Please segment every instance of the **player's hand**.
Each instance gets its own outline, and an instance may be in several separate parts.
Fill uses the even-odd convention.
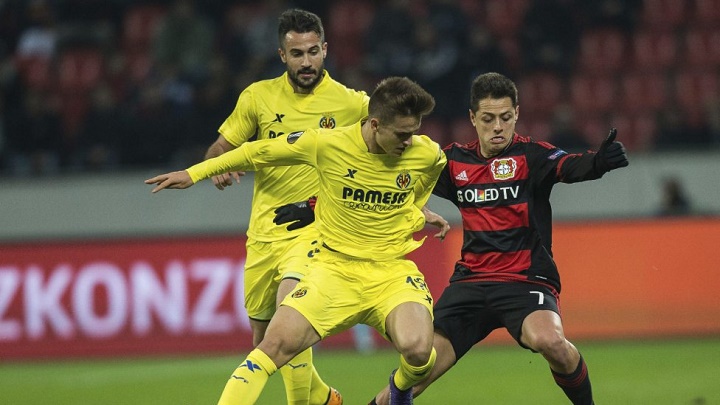
[[[240,184],[240,178],[246,174],[244,171],[237,171],[235,172],[223,173],[223,174],[211,177],[216,188],[222,191],[227,187],[231,186],[233,183],[233,178],[236,183]]]
[[[184,170],[159,175],[144,181],[145,184],[156,184],[157,186],[153,188],[152,193],[156,193],[161,190],[166,189],[186,189],[194,184],[188,172]]]
[[[622,143],[615,140],[617,135],[617,130],[612,128],[608,136],[602,143],[595,156],[595,166],[598,171],[602,173],[608,172],[615,169],[628,166],[629,164],[625,149]]]
[[[274,211],[276,215],[273,221],[276,225],[279,225],[290,222],[290,224],[285,228],[289,231],[302,228],[314,222],[315,218],[312,201],[312,200],[288,204],[280,207]]]
[[[433,236],[443,241],[450,228],[449,223],[443,217],[436,213],[430,210],[426,207],[423,207],[422,211],[425,216],[425,223],[438,227],[441,231]]]

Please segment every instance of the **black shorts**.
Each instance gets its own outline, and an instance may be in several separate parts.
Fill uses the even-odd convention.
[[[477,343],[483,340],[495,329],[505,327],[513,338],[523,347],[527,349],[520,341],[522,322],[531,313],[538,310],[550,310],[559,314],[557,292],[552,288],[542,284],[515,282],[509,283],[453,282],[445,289],[434,307],[434,327],[448,337],[455,351],[456,359],[460,359],[466,353]]]

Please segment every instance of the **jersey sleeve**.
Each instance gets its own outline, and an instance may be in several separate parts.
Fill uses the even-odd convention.
[[[457,199],[453,198],[457,190],[452,179],[450,175],[450,160],[448,157],[449,149],[446,148],[443,152],[445,155],[448,162],[443,168],[439,176],[437,183],[433,189],[432,194],[444,199],[448,200],[454,203],[457,203]]]
[[[559,181],[566,183],[572,183],[598,179],[602,177],[605,172],[598,172],[595,168],[594,160],[595,156],[595,152],[589,152],[587,153],[566,155],[559,163],[557,172]]]
[[[358,93],[362,100],[361,105],[361,113],[362,119],[368,117],[369,97],[366,92],[362,91],[359,91]]]
[[[316,166],[317,158],[317,147],[318,133],[315,129],[302,132],[296,132],[277,138],[244,143],[239,147],[214,158],[206,160],[187,169],[194,183],[213,176],[232,171],[255,171],[263,167],[280,166],[290,166],[300,164]]]
[[[563,183],[573,183],[598,179],[605,173],[598,173],[595,169],[594,161],[595,153],[569,154],[563,150],[547,142],[532,143],[533,151],[531,155],[535,169],[541,173],[540,178],[544,179],[552,183],[562,182]]]
[[[246,88],[239,96],[234,109],[219,128],[218,131],[229,143],[236,147],[240,146],[256,134],[258,118],[254,94],[252,88]]]
[[[447,163],[446,155],[435,142],[430,142],[434,146],[436,150],[433,163],[423,175],[419,179],[415,184],[414,190],[415,196],[415,204],[418,208],[422,208],[427,202],[430,196],[431,195],[440,175]]]

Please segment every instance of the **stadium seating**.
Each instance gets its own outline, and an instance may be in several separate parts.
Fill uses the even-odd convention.
[[[532,137],[535,141],[549,141],[551,133],[551,117],[544,115],[539,116],[523,114],[521,109],[521,117],[516,126],[516,131],[519,135]]]
[[[125,13],[122,26],[122,46],[126,49],[132,50],[145,49],[149,48],[153,37],[159,25],[166,13],[166,8],[155,4],[147,4],[139,3],[133,6]]]
[[[95,87],[103,77],[105,60],[103,54],[97,49],[72,49],[63,52],[59,57],[58,68],[58,82],[60,87],[60,91],[73,93],[86,92]]]
[[[632,63],[635,70],[655,71],[659,71],[673,67],[679,55],[677,39],[674,33],[663,30],[642,30],[635,33],[632,42]]]
[[[719,98],[720,92],[720,81],[717,73],[713,70],[705,69],[699,70],[687,70],[679,72],[674,77],[674,92],[675,100],[684,110],[702,109],[705,103],[710,100]]]
[[[477,139],[477,134],[468,117],[461,117],[453,120],[450,125],[451,137],[452,142],[465,143],[473,141]]]
[[[14,60],[14,65],[24,84],[29,88],[37,90],[49,90],[54,83],[54,75],[53,62],[50,58],[33,56],[35,57],[16,57]]]
[[[720,23],[720,0],[694,0],[695,7],[691,14],[691,18],[695,23],[696,26],[717,27]]]
[[[664,74],[659,72],[648,72],[644,70],[627,71],[619,80],[618,108],[630,112],[639,112],[648,110],[655,111],[661,110],[668,102],[668,82]]]
[[[635,113],[629,113],[625,111],[615,111],[610,117],[613,126],[617,129],[619,134],[622,134],[622,141],[625,148],[629,151],[648,150],[652,145],[656,130],[656,118],[655,114],[651,112]]]
[[[327,31],[329,47],[329,57],[333,59],[337,67],[341,69],[356,65],[361,63],[364,51],[364,35],[373,18],[374,6],[368,1],[342,0],[330,4]]]
[[[614,125],[609,118],[609,114],[594,112],[578,112],[576,115],[578,128],[584,139],[595,150],[607,136],[610,128]],[[620,132],[624,139],[625,134]]]
[[[690,123],[700,128],[708,123],[704,105],[720,97],[720,0],[642,0],[633,26],[605,21],[586,25],[581,14],[577,15],[577,47],[558,73],[550,66],[525,63],[520,36],[526,11],[540,0],[458,0],[457,5],[465,12],[468,22],[487,28],[504,54],[503,72],[515,80],[520,92],[521,117],[517,131],[544,140],[550,135],[553,113],[560,104],[567,103],[573,108],[579,129],[590,145],[597,145],[613,124],[628,132],[628,146],[635,150],[652,149],[653,131],[660,132],[657,116],[671,107],[680,109]],[[106,79],[121,103],[131,103],[134,89],[163,80],[162,74],[153,70],[152,40],[168,9],[168,2],[131,2],[117,7],[124,14],[115,16],[113,43],[72,43],[60,34],[55,54],[42,57],[11,57],[22,86],[43,92],[49,99],[57,100],[66,130],[74,131],[82,121],[88,106],[89,94]],[[367,71],[363,62],[370,50],[365,47],[364,39],[380,3],[374,0],[337,0],[316,9],[324,20],[329,48],[328,66],[334,77],[344,82],[369,84],[358,88],[370,89],[380,77]],[[271,12],[266,3],[241,1],[224,4],[212,2],[201,6],[218,24],[217,57],[223,57],[231,38],[243,40],[242,35],[232,37],[257,18],[266,18]],[[428,117],[422,127],[440,143],[466,142],[477,138],[464,113],[461,118],[444,121]],[[244,73],[241,56],[225,79],[227,88],[251,82],[253,73]],[[416,2],[413,14],[420,24],[430,8],[428,0]],[[463,67],[463,75],[476,75],[471,62]],[[2,32],[14,32],[8,24]],[[57,21],[60,28],[67,22]]]
[[[452,142],[448,125],[439,119],[430,116],[423,119],[421,128],[418,133],[427,135],[440,145],[442,147]]]
[[[617,101],[617,84],[614,76],[610,75],[591,74],[577,73],[570,80],[569,86],[570,94],[570,101],[576,111],[583,112],[601,112],[610,110]]]
[[[521,98],[522,112],[531,114],[538,113],[550,114],[556,106],[565,96],[565,89],[563,81],[557,74],[545,72],[539,72],[521,77],[518,81],[518,90]]]
[[[685,23],[689,2],[685,0],[643,0],[643,5],[640,18],[641,25],[652,29],[670,31],[674,30]]]
[[[621,30],[613,28],[600,28],[586,31],[582,35],[576,69],[579,72],[596,74],[601,73],[615,73],[623,69],[627,64],[628,42],[624,34]]]
[[[130,83],[139,83],[147,78],[152,70],[153,64],[152,58],[149,52],[143,51],[137,51],[135,52],[129,51],[125,53],[125,73]]]
[[[530,0],[486,0],[484,12],[484,24],[490,32],[499,37],[514,37],[521,25],[522,21],[522,17],[531,2]],[[511,19],[510,16],[516,16]]]
[[[685,51],[684,59],[686,63],[694,67],[713,66],[720,67],[720,28],[717,27],[713,28],[697,28],[689,29],[684,35],[684,45]]]

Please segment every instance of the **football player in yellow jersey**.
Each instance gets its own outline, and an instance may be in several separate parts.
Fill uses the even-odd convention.
[[[367,116],[368,95],[364,92],[352,90],[332,79],[323,66],[327,50],[322,23],[317,15],[303,10],[291,9],[280,15],[278,30],[280,47],[278,55],[288,70],[282,76],[253,83],[240,94],[235,109],[219,129],[219,136],[206,152],[206,159],[213,158],[236,148],[255,137],[259,140],[278,137],[307,128],[330,128],[352,124]],[[274,209],[291,202],[305,200],[317,193],[318,186],[317,173],[308,165],[265,167],[255,173],[252,209],[247,235],[245,273],[245,304],[253,334],[253,346],[257,346],[263,338],[268,324],[282,298],[293,290],[299,279],[303,277],[308,259],[304,242],[316,239],[316,229],[298,229],[300,224],[292,224],[287,228],[273,224]],[[341,395],[321,380],[312,363],[312,349],[309,348],[281,369],[289,405],[338,405],[342,403]],[[233,176],[238,182],[242,173],[232,172],[213,177],[214,184],[221,190],[232,184]]]
[[[435,103],[431,95],[410,79],[394,77],[381,81],[369,100],[369,118],[354,125],[333,129],[310,129],[269,140],[248,143],[217,158],[207,160],[186,170],[159,175],[144,182],[156,185],[152,191],[186,188],[203,179],[234,170],[257,170],[271,166],[306,164],[318,170],[320,184],[315,214],[319,239],[304,246],[311,259],[306,275],[283,301],[270,322],[264,338],[231,375],[220,399],[219,405],[254,404],[271,374],[298,354],[328,336],[345,330],[358,323],[368,324],[389,340],[401,354],[399,367],[390,375],[391,404],[412,404],[411,387],[426,378],[436,360],[432,345],[432,296],[417,266],[404,256],[422,244],[422,240],[415,240],[412,234],[425,226],[423,208],[447,160],[439,145],[426,136],[413,134],[420,128],[422,117],[430,113]]]

